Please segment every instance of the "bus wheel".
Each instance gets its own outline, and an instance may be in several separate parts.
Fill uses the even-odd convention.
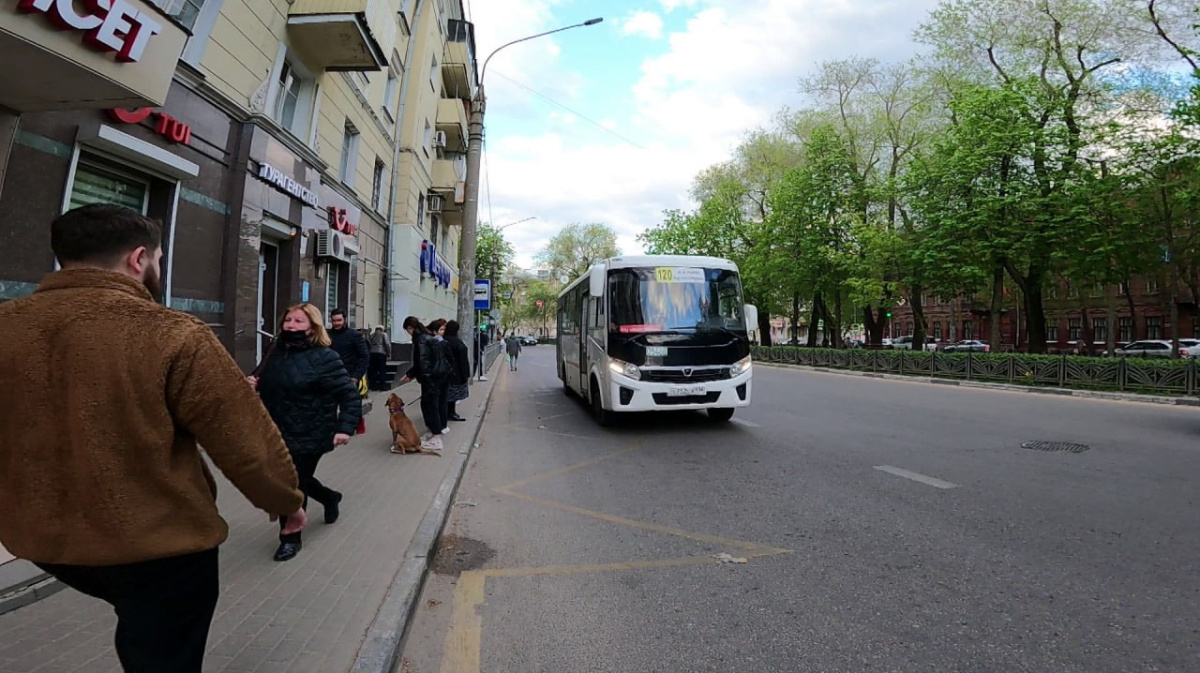
[[[735,409],[733,408],[709,408],[707,411],[709,417],[712,421],[719,422],[727,422],[733,417]]]
[[[574,392],[568,383],[565,370],[565,366],[560,366],[560,378],[563,384],[563,391],[565,396],[569,397],[574,397]]]
[[[593,414],[596,421],[600,426],[606,427],[612,424],[612,412],[606,411],[603,407],[601,393],[597,382],[593,379],[591,383],[590,391],[590,401]]]

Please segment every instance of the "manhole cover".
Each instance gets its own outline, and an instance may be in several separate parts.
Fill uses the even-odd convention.
[[[1022,444],[1022,448],[1033,450],[1048,452],[1057,452],[1080,453],[1084,452],[1092,448],[1087,445],[1067,442],[1045,441],[1029,441]]]

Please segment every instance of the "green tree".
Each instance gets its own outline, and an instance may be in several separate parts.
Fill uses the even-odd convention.
[[[594,264],[602,260],[619,255],[616,233],[610,226],[600,223],[581,224],[575,223],[569,225],[553,237],[544,249],[537,254],[536,259],[538,263],[548,266],[555,277],[565,274],[573,279],[581,275]]]
[[[478,230],[476,265],[476,277],[483,279],[498,279],[502,270],[510,266],[515,256],[515,251],[513,247],[506,239],[503,232],[489,223],[482,223]]]

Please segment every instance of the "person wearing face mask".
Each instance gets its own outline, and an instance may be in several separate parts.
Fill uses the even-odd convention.
[[[27,559],[68,586],[112,605],[117,617],[115,649],[124,671],[201,672],[212,617],[220,594],[218,550],[229,530],[217,508],[216,484],[198,447],[255,506],[283,522],[285,532],[298,533],[306,523],[297,477],[282,436],[255,394],[244,385],[242,372],[208,325],[195,317],[161,305],[162,224],[125,207],[93,203],[64,213],[52,222],[50,246],[62,269],[47,276],[32,295],[0,304],[0,542],[18,558]]]
[[[277,339],[254,374],[246,379],[258,391],[263,403],[283,435],[297,472],[306,507],[309,498],[323,505],[325,522],[330,525],[338,520],[343,495],[320,482],[315,475],[319,461],[324,455],[349,442],[362,417],[361,398],[340,357],[330,346],[331,340],[322,322],[320,310],[307,302],[289,308],[284,314]],[[294,558],[302,548],[301,532],[280,531],[280,544],[273,559],[282,562]]]

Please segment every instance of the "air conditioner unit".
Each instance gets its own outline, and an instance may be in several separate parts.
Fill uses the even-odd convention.
[[[447,144],[447,134],[443,131],[437,131],[434,136],[434,144],[435,148],[445,148]]]
[[[444,204],[444,196],[437,194],[430,194],[428,197],[428,211],[431,213],[438,213],[442,212]]]
[[[341,261],[347,261],[348,257],[342,237],[338,232],[331,230],[321,230],[316,233],[315,258],[333,259]]]

